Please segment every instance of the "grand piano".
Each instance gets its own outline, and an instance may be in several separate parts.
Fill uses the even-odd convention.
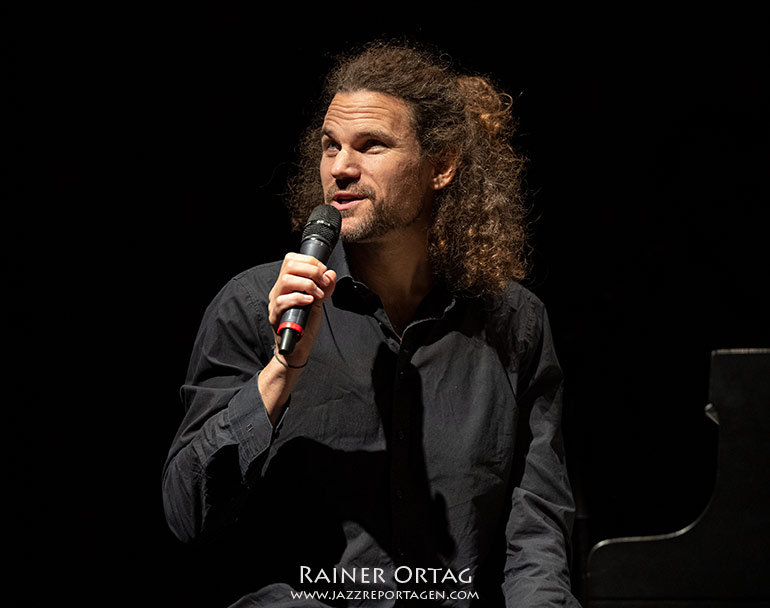
[[[681,530],[663,535],[609,539],[595,545],[587,558],[583,601],[587,608],[764,608],[770,607],[770,349],[735,349],[713,351],[711,359],[709,397],[706,414],[719,425],[717,476],[712,497],[705,510],[693,523]]]

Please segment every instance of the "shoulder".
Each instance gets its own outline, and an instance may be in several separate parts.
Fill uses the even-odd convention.
[[[535,327],[545,316],[545,305],[541,299],[528,288],[517,282],[510,282],[504,290],[489,301],[490,317],[508,327],[526,335],[530,336]]]
[[[528,312],[534,312],[541,311],[546,307],[541,299],[529,289],[520,283],[514,282],[510,282],[502,293],[498,297],[499,305],[507,309]]]
[[[210,302],[207,311],[208,316],[214,315],[218,316],[232,314],[249,314],[255,312],[261,314],[267,308],[268,295],[279,273],[281,265],[280,260],[257,265],[242,271],[231,277],[219,290]]]
[[[487,341],[495,346],[505,364],[510,364],[528,359],[532,351],[536,348],[547,322],[545,306],[542,300],[528,288],[516,282],[511,282],[505,289],[485,301],[486,315],[485,331]]]
[[[234,287],[242,290],[253,297],[256,300],[266,299],[279,274],[282,263],[282,261],[273,261],[251,267],[237,274],[230,280],[229,284]]]

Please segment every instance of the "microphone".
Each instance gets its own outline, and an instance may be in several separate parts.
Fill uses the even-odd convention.
[[[339,237],[342,220],[339,210],[331,205],[321,204],[313,209],[303,231],[299,253],[314,257],[325,264]],[[297,342],[302,336],[309,311],[312,304],[303,306],[290,308],[283,314],[277,331],[280,339],[278,352],[284,356],[292,353]]]

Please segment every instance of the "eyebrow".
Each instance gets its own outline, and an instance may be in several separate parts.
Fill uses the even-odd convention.
[[[355,139],[376,139],[386,141],[392,141],[393,137],[384,131],[375,129],[359,131],[355,133]],[[327,127],[323,127],[321,131],[321,136],[337,140],[332,130]]]

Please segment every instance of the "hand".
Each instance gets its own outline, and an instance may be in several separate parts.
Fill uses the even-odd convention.
[[[320,328],[323,303],[330,298],[336,285],[336,273],[314,257],[296,253],[290,253],[285,256],[276,282],[270,292],[268,305],[269,321],[273,328],[277,347],[280,340],[276,332],[282,316],[289,308],[312,304],[302,336],[297,342],[293,353],[284,358],[289,365],[303,365],[307,360]]]

